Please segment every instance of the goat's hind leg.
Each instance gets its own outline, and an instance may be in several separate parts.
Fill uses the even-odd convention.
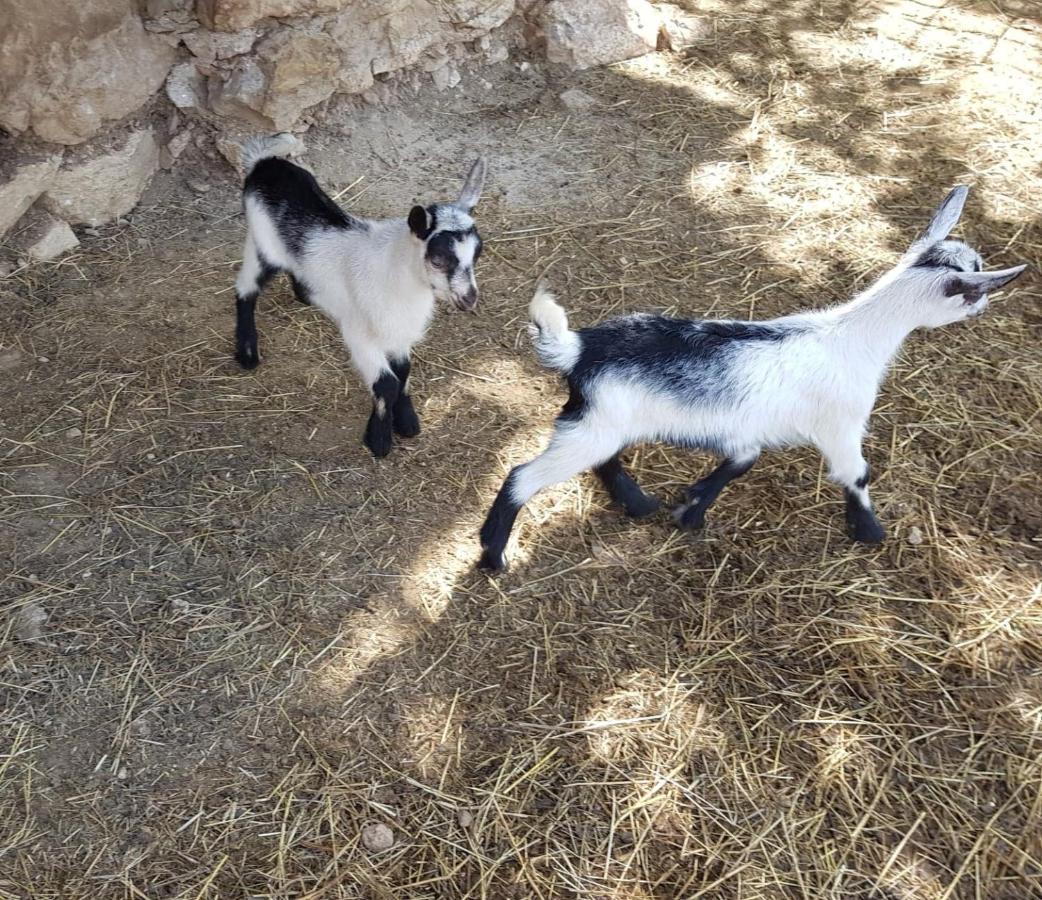
[[[259,351],[255,320],[255,308],[257,299],[261,291],[278,271],[278,269],[264,261],[259,254],[251,236],[247,236],[244,248],[243,259],[235,284],[236,306],[236,357],[241,366],[246,369],[253,369],[260,363]]]
[[[296,299],[303,304],[308,305],[312,305],[311,292],[306,283],[299,280],[290,272],[289,277],[292,290]]]
[[[687,501],[674,510],[674,517],[680,527],[688,529],[701,529],[705,523],[705,515],[727,484],[748,472],[754,464],[759,454],[759,450],[726,458],[715,470],[687,489]]]
[[[625,471],[619,455],[617,454],[594,470],[603,483],[613,500],[621,505],[626,515],[636,518],[647,516],[658,510],[660,505],[656,498],[646,493],[632,477]]]
[[[504,551],[519,511],[535,494],[547,487],[564,481],[587,469],[597,467],[618,453],[620,444],[611,437],[596,432],[573,419],[558,420],[548,448],[533,460],[512,469],[502,486],[481,528],[480,537],[483,552],[478,565],[483,569],[502,572],[506,567]]]

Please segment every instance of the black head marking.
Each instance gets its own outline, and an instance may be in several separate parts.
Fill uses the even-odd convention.
[[[411,231],[415,236],[422,240],[426,240],[436,228],[436,216],[433,207],[425,209],[422,205],[414,205],[410,211],[408,218],[408,224]]]

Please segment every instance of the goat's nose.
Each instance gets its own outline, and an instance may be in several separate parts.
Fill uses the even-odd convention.
[[[476,287],[471,287],[466,293],[463,298],[464,304],[466,308],[472,310],[477,306],[479,299],[479,293]]]

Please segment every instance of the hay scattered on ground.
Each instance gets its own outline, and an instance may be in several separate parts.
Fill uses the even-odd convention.
[[[507,467],[539,447],[562,392],[530,359],[522,314],[536,276],[547,270],[578,324],[639,307],[695,315],[767,316],[843,298],[890,262],[953,182],[975,184],[963,231],[993,264],[1042,263],[1037,137],[1042,120],[1042,22],[1032,2],[718,4],[714,38],[687,55],[660,55],[577,78],[506,73],[493,91],[419,100],[386,120],[419,123],[438,139],[417,147],[387,132],[315,133],[311,157],[321,177],[357,209],[382,213],[381,197],[409,198],[423,165],[448,187],[459,159],[480,144],[493,156],[492,184],[480,212],[487,243],[480,317],[441,316],[414,369],[424,434],[377,464],[358,445],[366,405],[332,329],[278,286],[261,305],[263,367],[245,376],[230,363],[230,290],[241,232],[230,179],[202,197],[173,185],[124,227],[109,226],[56,266],[22,269],[0,284],[3,403],[0,488],[0,586],[7,609],[1,651],[0,895],[35,898],[849,898],[1025,900],[1042,894],[1042,630],[1038,477],[1042,462],[1039,279],[1033,274],[977,322],[911,338],[880,401],[867,445],[878,509],[892,536],[881,549],[851,548],[842,535],[841,502],[813,453],[777,453],[726,492],[703,535],[679,534],[667,519],[626,522],[588,478],[545,492],[521,519],[509,575],[494,581],[472,572],[477,525]],[[638,480],[664,499],[677,495],[707,460],[653,446],[632,454]],[[589,116],[562,111],[555,95],[575,85],[602,101]],[[384,141],[367,157],[360,140]]]

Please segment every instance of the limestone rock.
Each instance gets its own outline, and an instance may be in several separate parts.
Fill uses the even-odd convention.
[[[639,56],[656,49],[661,20],[659,13],[647,0],[551,0],[543,9],[542,22],[545,33],[548,59],[552,62],[566,64],[578,69],[615,62]]]
[[[174,66],[171,70],[166,81],[166,93],[171,102],[179,109],[194,108],[202,108],[205,104],[205,98],[207,93],[205,80],[193,62],[185,62]]]
[[[567,110],[578,112],[587,111],[599,105],[599,101],[589,94],[579,89],[572,88],[563,92],[558,96],[562,104]]]
[[[502,25],[514,13],[516,6],[515,0],[451,0],[442,5],[447,20],[453,27],[479,33],[487,32]],[[473,35],[462,34],[460,39],[467,40],[472,39]]]
[[[19,159],[5,150],[0,156],[0,238],[23,216],[45,189],[61,164],[61,154],[40,154],[24,156]]]
[[[175,33],[180,34],[189,32],[198,25],[194,13],[194,0],[146,0],[144,7],[145,20],[144,25],[147,30],[159,33]]]
[[[285,130],[295,124],[304,110],[330,97],[336,89],[341,62],[341,51],[334,39],[324,32],[302,33],[294,29],[277,33],[258,48],[258,55],[267,73],[266,93],[261,112],[272,121],[276,130]]]
[[[184,35],[183,41],[193,55],[203,63],[210,64],[217,60],[224,60],[247,53],[251,50],[260,35],[256,29],[248,28],[233,32],[217,32],[202,28]]]
[[[237,31],[250,26],[264,18],[275,17],[308,16],[318,13],[333,12],[346,5],[350,0],[197,0],[197,13],[201,21],[209,28],[222,31]]]
[[[14,14],[7,13],[0,31],[0,126],[15,134],[31,130],[42,139],[68,145],[83,142],[98,132],[107,121],[122,118],[144,104],[162,84],[176,52],[167,42],[144,31],[134,0],[50,0],[44,4],[25,1],[16,4]]]
[[[209,81],[209,106],[216,114],[245,121],[258,128],[270,131],[275,130],[274,123],[261,112],[267,92],[267,77],[254,58],[243,58],[226,78],[219,75],[211,77]]]
[[[67,223],[53,216],[46,210],[36,205],[22,220],[22,227],[15,236],[13,243],[17,251],[33,259],[45,261],[53,260],[77,246],[79,241]]]
[[[127,213],[135,206],[148,181],[159,166],[159,148],[151,128],[145,128],[131,133],[122,145],[114,148],[105,145],[79,161],[67,160],[44,195],[42,201],[48,210],[73,224],[85,223],[93,226],[110,221]]]

